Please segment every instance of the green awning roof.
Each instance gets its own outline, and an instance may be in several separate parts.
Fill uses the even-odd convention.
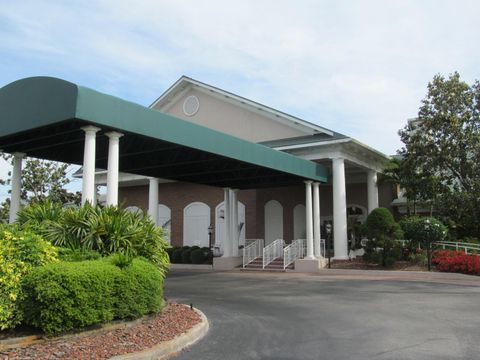
[[[90,124],[102,128],[97,138],[96,167],[107,169],[108,140],[104,132],[115,130],[125,134],[120,143],[120,171],[142,175],[222,187],[231,187],[243,189],[289,185],[300,183],[306,179],[327,182],[327,170],[322,165],[223,133],[176,117],[59,79],[47,77],[34,77],[16,81],[0,89],[0,149],[8,153],[23,152],[29,156],[82,165],[83,156],[84,133],[79,127]]]

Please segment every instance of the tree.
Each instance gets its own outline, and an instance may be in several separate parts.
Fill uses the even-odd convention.
[[[27,158],[24,164],[22,172],[22,180],[21,199],[25,202],[31,202],[35,203],[44,202],[46,199],[63,204],[70,203],[80,204],[81,196],[79,192],[72,193],[63,188],[72,181],[67,177],[67,164],[32,158]],[[6,222],[8,218],[9,201],[7,200],[0,205],[0,222]],[[8,161],[12,162],[12,156],[3,153],[3,157]],[[1,178],[0,182],[4,184],[5,180]]]
[[[395,240],[402,238],[402,232],[399,225],[395,221],[390,211],[385,208],[375,208],[367,217],[365,227],[367,235],[369,240],[366,249],[366,259],[377,260],[377,249],[381,248],[381,254],[380,258],[382,265],[388,267],[394,264],[395,260],[401,256],[401,251],[398,251],[398,247]]]
[[[415,170],[415,176],[423,181],[423,185],[418,190],[421,197],[428,200],[443,219],[457,228],[458,235],[480,237],[480,164],[478,160],[480,156],[480,84],[477,80],[472,86],[460,80],[459,73],[455,73],[446,78],[437,74],[429,84],[427,96],[422,102],[417,119],[408,123],[399,133],[402,141],[405,145],[400,152],[405,162]]]

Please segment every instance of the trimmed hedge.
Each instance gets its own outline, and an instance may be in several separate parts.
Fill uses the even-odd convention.
[[[25,300],[22,305],[26,324],[42,329],[46,334],[55,334],[80,329],[84,327],[109,321],[118,318],[135,318],[148,313],[157,312],[163,307],[163,279],[161,271],[154,265],[143,259],[134,259],[130,265],[122,269],[113,264],[114,259],[105,259],[77,262],[62,262],[35,268],[24,278],[23,285]]]

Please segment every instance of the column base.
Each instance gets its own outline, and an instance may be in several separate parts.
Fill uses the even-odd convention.
[[[327,266],[328,261],[324,258],[307,259],[305,258],[303,259],[299,259],[295,261],[294,270],[296,272],[301,272],[308,273],[317,272],[321,269]]]
[[[226,257],[221,256],[223,257],[214,257],[213,260],[213,269],[216,270],[232,270],[242,265],[243,260],[242,256]]]

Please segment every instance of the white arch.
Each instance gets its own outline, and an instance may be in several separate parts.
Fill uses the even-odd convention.
[[[183,244],[190,246],[196,245],[202,247],[209,247],[209,240],[208,229],[210,225],[210,207],[206,204],[202,202],[192,202],[184,208],[183,240]]]
[[[225,236],[224,205],[223,201],[216,206],[215,211],[215,246],[220,248],[220,250],[223,254],[223,247]],[[239,245],[245,245],[246,224],[245,219],[245,214],[246,208],[244,204],[238,201],[238,220],[241,227],[240,235],[239,240]]]
[[[136,206],[129,206],[125,208],[125,211],[135,213],[139,212],[142,213],[143,211],[142,209]]]
[[[297,204],[294,208],[293,212],[294,224],[294,228],[293,239],[305,239],[306,237],[306,209],[305,205],[301,204]]]
[[[165,233],[165,238],[170,244],[171,240],[171,209],[167,206],[163,204],[159,204],[158,207],[158,225],[162,227],[164,229]]]
[[[278,201],[274,200],[269,200],[265,205],[264,209],[265,217],[265,246],[277,239],[283,239],[283,207]]]

